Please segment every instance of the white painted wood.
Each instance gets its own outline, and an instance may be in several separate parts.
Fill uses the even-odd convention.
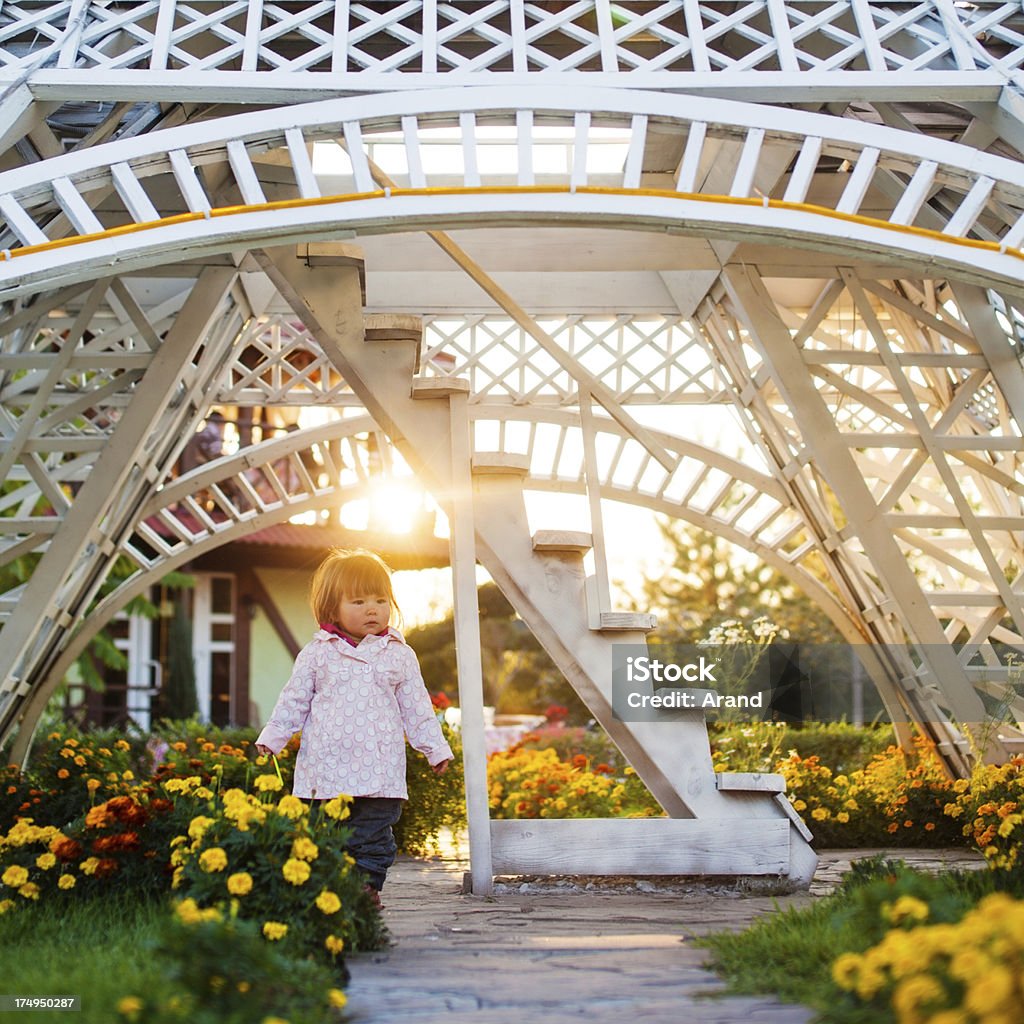
[[[637,630],[646,632],[656,629],[658,624],[658,616],[652,613],[602,611],[599,616],[599,631],[630,631]]]
[[[716,774],[716,784],[721,791],[763,792],[784,793],[786,789],[785,776],[774,773],[756,773],[722,772]]]
[[[493,871],[489,819],[489,790],[487,776],[487,756],[484,737],[483,691],[476,570],[473,488],[470,469],[471,431],[465,394],[454,394],[449,398],[451,431],[451,489],[447,507],[451,531],[451,555],[459,694],[462,717],[462,741],[470,848],[470,863],[473,895],[487,895],[491,892]]]
[[[257,70],[259,53],[260,35],[262,27],[263,7],[263,0],[247,0],[248,6],[242,62],[242,72],[252,72]]]
[[[780,807],[802,838],[808,843],[812,842],[813,838],[813,834],[794,807],[786,795],[779,793],[774,795],[774,800],[777,806]]]
[[[623,187],[629,189],[640,187],[646,141],[648,120],[645,114],[634,115],[632,120],[630,142],[624,169],[623,180]]]
[[[677,191],[689,193],[695,191],[697,183],[696,179],[708,126],[705,122],[695,121],[690,124],[689,130],[682,159],[680,163],[676,183]]]
[[[785,72],[795,72],[799,70],[799,65],[793,43],[792,32],[787,14],[787,5],[785,0],[767,0],[769,15],[781,70]]]
[[[578,111],[574,117],[574,140],[572,168],[569,187],[573,189],[587,185],[587,158],[590,124],[590,113],[585,111]]]
[[[522,186],[532,186],[535,182],[533,167],[533,112],[529,110],[517,110],[516,115],[517,149],[517,183]]]
[[[56,178],[53,183],[54,194],[63,211],[79,234],[85,234],[104,231],[103,226],[87,203],[68,178]]]
[[[209,200],[199,181],[197,174],[186,151],[182,149],[175,149],[168,153],[172,172],[187,206],[192,212],[201,213],[208,215],[211,209]]]
[[[171,34],[175,16],[176,0],[160,0],[159,11],[154,31],[153,46],[149,67],[151,71],[163,71],[167,69]]]
[[[568,552],[584,554],[591,549],[593,543],[591,534],[579,531],[557,530],[543,530],[534,532],[532,539],[533,550],[539,552]]]
[[[13,196],[9,195],[0,196],[0,213],[14,232],[26,246],[40,244],[49,241],[47,237]]]
[[[857,26],[864,49],[865,59],[871,72],[883,72],[887,71],[887,65],[873,16],[870,0],[852,0],[852,7]]]
[[[752,821],[734,820],[653,818],[649,819],[556,819],[491,821],[491,849],[493,869],[496,874],[681,875],[783,875],[789,872],[789,824],[781,819]]]
[[[253,205],[259,205],[266,202],[266,198],[244,143],[240,140],[234,139],[227,143],[227,151],[228,161],[244,202]]]
[[[331,55],[331,69],[333,74],[345,74],[348,70],[348,43],[350,19],[350,0],[336,0]]]
[[[750,195],[765,135],[764,130],[755,128],[750,130],[747,135],[742,148],[729,194],[738,197],[749,197]]]
[[[694,69],[697,72],[708,72],[712,70],[705,38],[705,34],[701,12],[700,0],[683,0],[687,32],[689,39]],[[680,189],[686,192],[690,189]]]
[[[314,175],[311,161],[305,140],[300,129],[296,128],[288,128],[285,133],[285,137],[292,166],[300,196],[304,198],[319,198],[321,194],[319,186]]]
[[[822,138],[815,136],[809,136],[804,139],[783,198],[788,202],[801,203],[806,201],[808,192],[817,169],[822,146]]]
[[[460,133],[462,144],[464,164],[464,183],[466,187],[479,187],[481,183],[480,174],[478,168],[476,138],[476,118],[471,112],[465,112],[459,115]]]
[[[610,0],[595,0],[595,5],[602,71],[606,73],[614,73],[618,71],[617,55],[614,37],[614,28],[611,15]]]
[[[363,145],[361,129],[358,121],[345,121],[343,127],[345,143],[354,174],[357,191],[364,192],[374,191],[375,187]]]
[[[506,452],[474,452],[472,459],[472,471],[474,475],[497,475],[528,476],[530,469],[530,463],[529,456]]]
[[[423,168],[419,141],[417,120],[415,116],[402,116],[401,121],[403,139],[405,144],[410,183],[411,188],[425,188],[427,183]]]
[[[977,180],[944,229],[944,233],[953,236],[966,236],[974,226],[990,197],[995,183],[992,178],[982,177]]]
[[[879,149],[868,147],[862,151],[850,175],[839,202],[836,207],[838,212],[849,213],[857,213],[871,184],[880,154]]]
[[[437,56],[438,35],[437,14],[437,0],[423,0],[422,5],[422,69],[424,73],[435,73],[438,67]]]
[[[890,222],[897,224],[912,224],[932,189],[938,167],[937,162],[928,160],[919,164],[899,201],[890,216]]]
[[[413,379],[411,390],[411,395],[414,399],[427,400],[446,398],[459,394],[467,394],[471,391],[469,379],[448,377],[418,377]]]

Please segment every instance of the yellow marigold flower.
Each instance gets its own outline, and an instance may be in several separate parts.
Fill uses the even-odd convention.
[[[191,925],[197,923],[202,920],[201,914],[198,906],[195,900],[191,898],[187,898],[178,902],[175,906],[175,911],[178,917],[183,923]]]
[[[36,860],[36,865],[43,870],[48,870],[55,866],[56,862],[56,858],[53,853],[47,852],[38,856]]]
[[[246,872],[238,872],[228,877],[227,882],[227,888],[229,893],[236,896],[240,896],[248,894],[253,889],[253,880],[250,874]]]
[[[122,751],[127,751],[131,749],[129,743],[122,739],[118,739],[115,744],[115,748]]]
[[[802,800],[798,800],[793,803],[794,809],[799,812],[806,810],[807,806],[806,802]]]
[[[282,781],[275,775],[264,774],[256,777],[253,783],[254,787],[262,792],[275,792],[280,791],[283,787]]]
[[[4,872],[0,880],[5,885],[15,888],[17,888],[25,884],[28,880],[29,875],[27,869],[20,865],[10,865]]]
[[[66,779],[70,776],[70,772],[65,768],[60,768],[57,773],[57,777],[60,779]]]
[[[108,757],[112,756],[112,753],[110,749],[102,746],[99,750],[99,754],[103,756]]]
[[[336,913],[341,907],[341,902],[338,896],[334,892],[325,889],[320,894],[315,901],[317,906],[324,914],[328,915]]]
[[[349,816],[350,812],[348,805],[352,798],[344,794],[328,801],[323,806],[324,812],[330,817],[337,820],[343,820]]]
[[[327,936],[324,944],[326,949],[333,955],[341,953],[344,948],[344,943],[342,939],[332,934]]]
[[[814,820],[819,821],[827,820],[830,816],[830,811],[826,808],[822,807],[818,807],[811,812],[811,816]]]
[[[211,799],[214,795],[212,791],[206,787],[200,787],[195,790],[194,795],[201,799]]]
[[[135,777],[134,778],[134,773],[130,770],[125,770],[122,774],[122,779],[125,781],[133,781]]]
[[[172,839],[169,845],[172,850],[181,845],[189,842],[188,837],[184,835],[178,835]]]
[[[90,793],[94,793],[99,788],[101,784],[99,780],[94,778],[86,779],[86,788]]]
[[[261,1024],[289,1024],[288,1020],[274,1016],[269,1016],[264,1018]]]
[[[213,819],[203,816],[197,816],[190,824],[188,830],[189,837],[194,840],[200,840],[207,829],[214,823]]]
[[[38,886],[34,883],[28,882],[20,887],[18,890],[19,895],[27,899],[38,900],[40,891]]]
[[[340,1009],[346,1005],[347,1001],[347,996],[343,991],[332,987],[328,992],[328,1001],[330,1006]]]
[[[315,843],[306,836],[301,836],[294,841],[292,848],[292,857],[309,861],[316,859],[318,856],[319,850]]]
[[[243,980],[238,982],[236,987],[239,992],[243,994],[247,993],[251,989],[251,984],[247,981]]]
[[[307,862],[293,858],[289,858],[285,863],[282,869],[282,874],[286,881],[296,886],[304,884],[308,879],[310,875],[310,868]]]
[[[861,955],[847,952],[840,955],[834,962],[831,970],[832,978],[839,987],[848,991],[854,987],[861,962]]]
[[[218,847],[214,847],[203,851],[199,858],[199,862],[201,869],[207,873],[224,870],[228,863],[228,859],[224,850]]]
[[[926,920],[930,914],[928,904],[921,900],[908,895],[900,896],[893,904],[882,904],[882,915],[894,924],[899,924],[906,920],[918,922]]]
[[[837,813],[836,820],[840,823],[844,824],[849,822],[850,818],[848,812],[842,811]]]
[[[79,746],[79,742],[73,738],[69,738],[64,741],[66,746],[74,748]]]
[[[60,751],[60,756],[66,759],[75,757],[74,751],[66,748]]]
[[[308,808],[300,799],[292,795],[285,795],[279,801],[276,808],[278,813],[291,819],[296,820],[308,813]]]
[[[99,864],[99,859],[95,857],[90,857],[81,863],[80,869],[83,874],[90,876],[94,874]]]
[[[72,874],[66,873],[60,876],[58,880],[58,887],[62,890],[69,890],[75,887],[76,883],[76,878]]]
[[[0,900],[0,916],[6,913],[16,906],[15,902],[9,899]]]
[[[117,1009],[120,1014],[133,1018],[143,1009],[144,1003],[138,996],[124,996],[117,1004]]]
[[[276,922],[268,921],[264,923],[262,930],[263,935],[270,941],[276,941],[281,939],[287,934],[288,928],[287,924]]]
[[[77,755],[73,758],[73,762],[79,767],[85,767],[86,763],[86,759],[81,755]]]

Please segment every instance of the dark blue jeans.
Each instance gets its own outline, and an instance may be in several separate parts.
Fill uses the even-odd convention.
[[[380,891],[384,884],[387,870],[394,862],[397,849],[392,827],[401,816],[404,800],[397,798],[357,797],[350,803],[350,817],[343,822],[353,830],[347,848],[359,868],[366,873],[373,888]]]

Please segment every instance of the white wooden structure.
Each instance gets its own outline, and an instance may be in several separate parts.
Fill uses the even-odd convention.
[[[485,892],[495,871],[770,873],[804,885],[815,866],[807,831],[770,779],[714,776],[702,716],[655,724],[617,722],[610,713],[611,640],[642,642],[651,617],[617,612],[610,603],[601,501],[629,501],[711,529],[790,575],[868,655],[866,666],[895,722],[918,724],[959,774],[970,769],[972,734],[995,760],[1021,744],[1022,701],[1010,701],[1011,720],[985,724],[994,704],[1005,710],[1007,673],[992,644],[1024,644],[1021,426],[1024,421],[1024,127],[1020,95],[1024,21],[1019,4],[794,0],[533,0],[362,2],[355,0],[19,0],[0,7],[0,566],[33,564],[31,576],[0,593],[0,733],[23,755],[46,699],[93,632],[167,570],[240,535],[361,493],[369,457],[399,451],[451,517],[474,892]],[[668,819],[619,822],[488,822],[473,564],[484,565],[667,810]],[[253,445],[174,479],[175,460],[210,406],[321,406],[336,411],[326,424]],[[731,405],[758,457],[740,460],[677,429],[654,429],[648,409]],[[523,494],[537,489],[585,495],[590,521],[528,525]],[[98,603],[95,598],[118,557],[138,571]]]

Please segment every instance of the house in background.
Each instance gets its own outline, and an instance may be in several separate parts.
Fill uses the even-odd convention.
[[[425,512],[413,519],[413,528],[408,534],[348,529],[336,523],[309,525],[288,522],[270,526],[212,550],[181,568],[195,581],[191,587],[172,591],[163,586],[152,588],[148,598],[159,612],[155,618],[121,612],[107,627],[106,634],[126,658],[126,668],[100,667],[104,685],[101,691],[70,680],[63,697],[66,717],[97,726],[132,724],[144,729],[169,710],[162,696],[174,659],[171,648],[185,637],[191,653],[200,718],[217,726],[258,724],[268,716],[299,652],[315,628],[308,602],[309,581],[314,569],[332,548],[366,548],[378,552],[395,571],[448,566],[449,542],[434,535],[434,514]],[[225,430],[238,429],[238,421],[215,411],[185,450],[179,470],[183,473],[222,454]],[[186,617],[188,629],[175,628],[175,615]]]

